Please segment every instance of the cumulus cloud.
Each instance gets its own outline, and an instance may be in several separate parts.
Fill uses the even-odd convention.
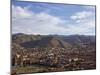
[[[71,16],[70,15],[70,19],[74,20],[76,24],[76,26],[79,26],[75,29],[77,30],[81,32],[79,33],[86,34],[95,34],[95,12],[89,11],[80,11],[82,12],[77,12]],[[74,27],[73,26],[73,28],[74,28]]]
[[[30,8],[26,7],[23,8],[19,6],[14,6],[13,4],[12,9],[12,29],[13,33],[17,33],[21,32],[26,33],[41,34],[50,34],[54,33],[54,34],[66,32],[67,29],[64,28],[59,26],[59,24],[64,24],[65,22],[65,21],[60,19],[60,18],[50,15],[44,12],[36,13],[35,13],[28,9]]]
[[[80,11],[82,12],[78,12],[71,16],[70,18],[74,20],[79,19],[84,19],[92,16],[94,14],[92,12],[88,11]]]
[[[87,19],[93,15],[93,13],[91,12],[85,12],[87,11],[78,12],[74,14],[70,17],[69,16],[69,20],[73,23],[69,23],[67,19],[62,19],[57,16],[54,16],[43,11],[36,13],[32,11],[34,10],[30,10],[30,7],[28,6],[24,7],[12,5],[12,33],[20,33],[35,34],[40,34],[44,35],[49,34],[57,34],[62,35],[77,34],[93,34],[95,33],[95,20],[93,19],[89,20],[91,19]],[[75,20],[75,24],[74,22],[73,20]],[[94,33],[93,32],[94,30]]]

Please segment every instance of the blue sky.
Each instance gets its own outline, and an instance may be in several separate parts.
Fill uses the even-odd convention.
[[[89,6],[79,5],[63,4],[48,3],[34,2],[22,2],[13,0],[12,3],[12,33],[20,33],[35,34],[39,34],[46,35],[50,34],[67,35],[71,35],[75,34],[84,35],[95,35],[95,6]]]

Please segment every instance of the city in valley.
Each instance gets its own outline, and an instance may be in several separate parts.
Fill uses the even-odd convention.
[[[84,70],[95,69],[96,67],[96,55],[95,40],[95,36],[91,36],[77,35],[64,36],[56,35],[33,35],[19,34],[16,34],[12,35],[12,41],[12,70],[16,71],[18,73],[22,73],[20,74],[27,73],[35,73],[50,72],[67,71]]]

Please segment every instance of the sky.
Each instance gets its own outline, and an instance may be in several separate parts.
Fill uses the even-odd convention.
[[[64,4],[52,3],[35,2],[30,2],[20,1],[22,2],[14,0],[12,2],[12,33],[19,33],[32,34],[36,34],[47,35],[51,34],[54,35],[52,34],[61,35],[76,35],[74,34],[83,35],[95,35],[95,6],[81,5]]]

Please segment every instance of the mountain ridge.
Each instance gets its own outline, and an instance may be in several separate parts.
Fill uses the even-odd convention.
[[[83,44],[87,44],[91,43],[95,44],[96,40],[95,41],[96,36],[95,35],[93,36],[89,35],[91,36],[87,35],[68,35],[70,36],[66,35],[68,36],[64,35],[35,35],[29,34],[31,35],[27,34],[29,35],[21,33],[20,33],[16,34],[13,34],[12,37],[13,42],[18,44],[23,47],[28,48],[33,48],[40,47],[38,48],[45,47],[50,48],[54,47],[59,48],[68,48],[74,46],[72,45],[77,45],[82,43]]]

